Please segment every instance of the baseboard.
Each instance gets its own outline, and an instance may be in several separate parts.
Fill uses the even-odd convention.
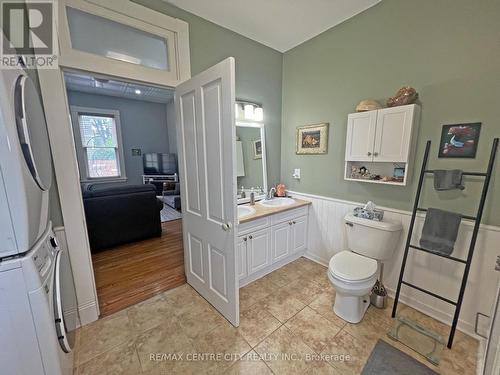
[[[329,264],[329,261],[327,262],[313,254],[308,252],[306,252],[303,256],[323,266],[328,268]]]
[[[422,303],[417,300],[410,298],[402,293],[400,295],[400,301],[405,304],[437,320],[447,325],[450,325],[453,318],[450,314],[446,313],[426,304]],[[475,334],[475,327],[471,324],[460,319],[457,325],[457,329],[466,334],[479,340],[481,337]],[[326,267],[328,267],[328,262],[310,253],[306,252],[303,256],[313,261]],[[389,297],[394,298],[395,294],[395,290],[386,287]]]
[[[83,326],[98,320],[99,316],[99,310],[98,305],[94,302],[89,303],[84,305],[80,305],[78,308],[80,318],[80,322],[81,326]]]
[[[401,293],[400,296],[400,301],[405,304],[449,326],[450,326],[453,319],[453,316],[449,314],[426,304],[420,302]],[[466,334],[478,340],[481,338],[475,334],[474,326],[466,321],[459,319],[457,326],[457,329]],[[395,294],[395,290],[386,287],[389,297],[394,298]]]
[[[239,287],[241,288],[251,283],[252,282],[257,280],[293,261],[305,255],[303,252],[298,252],[276,262],[266,267],[239,281]]]

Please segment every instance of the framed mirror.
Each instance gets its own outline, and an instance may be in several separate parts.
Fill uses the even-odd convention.
[[[266,152],[264,124],[236,122],[236,143],[237,171],[236,175],[237,181],[237,203],[240,204],[249,202],[251,193],[255,193],[255,201],[265,199],[268,190],[267,181]]]

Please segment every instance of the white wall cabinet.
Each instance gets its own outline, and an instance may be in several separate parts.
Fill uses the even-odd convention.
[[[347,135],[346,146],[346,160],[355,161],[372,161],[377,118],[377,111],[366,111],[368,112],[363,112],[351,114],[348,117]]]
[[[345,160],[346,164],[345,179],[376,183],[390,183],[396,185],[406,185],[411,158],[415,145],[417,129],[419,121],[420,107],[415,104],[394,107],[371,111],[349,114],[347,128]],[[366,166],[372,173],[387,177],[393,177],[394,167],[404,168],[404,176],[402,180],[394,181],[385,181],[370,179],[352,178],[352,167]]]
[[[377,117],[375,139],[373,153],[373,160],[380,162],[398,162],[403,163],[407,162],[410,152],[410,142],[412,134],[412,127],[416,105],[410,105],[383,109],[377,112]]]
[[[274,214],[270,216],[240,224],[238,229],[237,252],[239,272],[240,287],[265,275],[303,255],[307,249],[308,217],[308,206]]]

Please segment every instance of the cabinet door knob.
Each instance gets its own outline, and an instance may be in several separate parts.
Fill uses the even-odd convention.
[[[250,235],[248,238],[251,239],[254,237]]]
[[[372,154],[373,153],[369,152],[368,151],[367,156],[371,156]]]
[[[374,155],[376,157],[380,154],[378,152],[374,152],[373,156]]]
[[[292,222],[291,221],[287,224],[292,225]]]
[[[243,241],[247,241],[247,237],[245,237],[244,236]]]
[[[296,224],[296,222],[294,221],[291,223]]]

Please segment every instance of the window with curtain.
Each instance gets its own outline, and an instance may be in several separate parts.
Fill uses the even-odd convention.
[[[75,128],[75,141],[80,167],[80,172],[82,180],[105,180],[122,179],[126,178],[123,162],[123,148],[121,140],[121,133],[119,117],[119,112],[110,110],[91,111],[84,109],[75,108],[72,112],[73,121]]]

